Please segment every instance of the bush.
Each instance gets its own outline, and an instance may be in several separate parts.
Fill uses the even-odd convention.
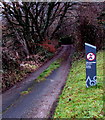
[[[8,49],[3,49],[2,54],[2,67],[4,71],[7,70],[14,70],[14,68],[18,68],[19,66],[19,60],[17,60],[17,57],[16,59],[15,55],[13,51],[12,52],[7,50]]]

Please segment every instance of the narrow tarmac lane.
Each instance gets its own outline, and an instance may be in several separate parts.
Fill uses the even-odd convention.
[[[66,51],[66,47],[64,45],[63,47],[62,45],[61,50],[58,55],[58,53],[56,53],[54,57],[46,63],[40,67],[39,68],[38,70],[28,75],[27,78],[26,78],[22,81],[18,83],[13,87],[4,93],[3,92],[2,99],[2,111],[6,111],[6,108],[7,110],[9,106],[10,107],[14,102],[15,101],[18,99],[19,99],[20,95],[21,92],[26,90],[31,86],[33,85],[33,81],[46,69],[49,65],[57,59],[61,57],[64,52]]]
[[[37,75],[30,78],[31,81],[30,86],[28,84],[27,88],[30,87],[32,87],[32,88],[31,92],[26,95],[20,95],[21,90],[20,92],[19,89],[14,88],[15,91],[13,91],[13,88],[11,92],[8,93],[8,92],[3,95],[3,113],[2,117],[5,118],[48,118],[51,110],[53,106],[53,104],[57,99],[61,91],[62,87],[63,86],[64,86],[67,76],[68,73],[70,68],[71,58],[73,51],[73,47],[72,47],[69,45],[64,45],[62,50],[58,58],[62,56],[63,59],[64,57],[64,60],[59,68],[52,72],[52,74],[46,78],[46,80],[39,83],[35,83],[35,81],[32,81]],[[22,91],[22,87],[20,87],[21,89]],[[11,93],[12,92],[12,95]]]

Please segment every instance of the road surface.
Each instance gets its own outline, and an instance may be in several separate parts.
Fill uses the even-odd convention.
[[[2,116],[4,118],[47,118],[49,117],[54,104],[56,101],[58,97],[61,92],[61,90],[64,85],[70,68],[71,58],[73,51],[73,47],[69,45],[64,45],[60,53],[53,58],[40,68],[29,76],[22,82],[12,88],[3,94],[2,98],[2,102],[3,108],[2,106],[3,111]],[[37,83],[36,84],[34,80],[40,75],[41,71],[42,72],[54,61],[60,57],[64,58],[64,59],[60,67],[52,72],[46,79],[47,80]],[[31,92],[25,95],[21,95],[20,93],[24,90],[27,90],[28,88],[32,88]]]

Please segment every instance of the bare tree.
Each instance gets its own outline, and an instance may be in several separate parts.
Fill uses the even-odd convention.
[[[66,17],[66,13],[67,13],[69,9],[71,9],[74,4],[75,6],[75,3],[70,3],[66,2],[62,3],[58,2],[47,2],[49,3],[43,2],[44,3],[36,2],[11,2],[9,3],[3,2],[3,14],[7,19],[10,25],[11,25],[13,29],[12,29],[17,38],[24,47],[25,45],[25,49],[27,49],[27,55],[29,51],[29,53],[32,53],[33,51],[33,47],[37,46],[37,43],[39,43],[47,38],[51,40],[55,34],[57,32],[64,21],[62,20]]]

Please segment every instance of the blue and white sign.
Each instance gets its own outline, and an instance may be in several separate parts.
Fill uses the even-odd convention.
[[[90,45],[92,44],[85,43],[86,58],[86,86],[87,88],[91,86],[95,86],[97,84],[96,75],[96,46]]]

